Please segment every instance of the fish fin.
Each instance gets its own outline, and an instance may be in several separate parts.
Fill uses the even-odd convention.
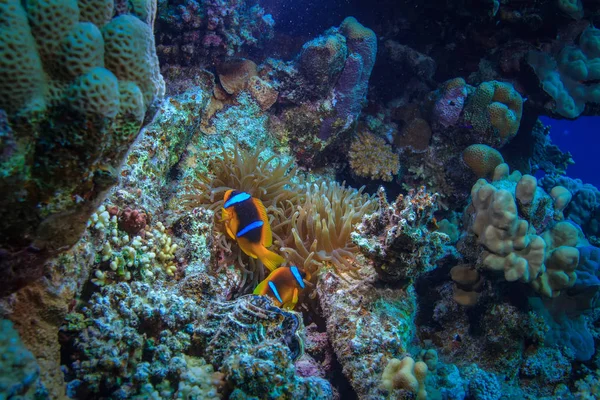
[[[258,251],[259,253],[262,246],[256,244],[250,243],[247,239],[243,237],[238,237],[237,240],[239,246],[242,251],[247,255],[255,259],[259,258]]]
[[[264,295],[266,294],[266,290],[265,290],[267,286],[267,279],[265,279],[257,286],[253,292],[254,295]]]
[[[233,233],[230,228],[229,223],[225,223],[226,230],[228,234],[232,239],[236,240],[236,238],[234,234]]]
[[[272,233],[265,206],[264,205],[261,200],[255,198],[251,198],[258,212],[260,220],[263,221],[263,226],[261,236],[261,243],[266,247],[270,247],[272,244]]]
[[[284,304],[283,303],[283,308],[287,310],[293,310],[298,301],[298,298],[299,292],[297,288],[294,288],[293,293],[292,300],[289,301]]]
[[[225,226],[227,234],[233,239],[236,240],[236,237],[232,229],[231,225],[233,221],[234,215],[233,217],[232,212],[224,208],[222,210],[222,217],[220,221],[218,222],[223,222]]]
[[[228,201],[231,196],[231,195],[233,191],[233,189],[230,189],[225,192],[223,200],[224,204]]]
[[[262,262],[270,271],[274,271],[278,267],[285,262],[285,259],[280,255],[269,250],[265,247],[261,245],[257,245],[254,249],[257,256]]]

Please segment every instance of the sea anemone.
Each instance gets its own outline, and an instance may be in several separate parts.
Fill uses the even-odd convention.
[[[259,260],[248,259],[234,242],[226,236],[224,225],[220,217],[220,211],[223,205],[223,197],[226,191],[232,189],[243,191],[262,201],[271,217],[271,224],[274,223],[274,215],[281,215],[281,210],[285,209],[287,203],[299,203],[304,196],[299,188],[296,168],[291,160],[283,164],[276,154],[267,159],[261,158],[262,148],[258,148],[254,151],[243,150],[236,146],[233,152],[222,149],[222,158],[217,158],[210,167],[212,175],[197,174],[195,178],[189,185],[189,192],[182,198],[186,208],[205,207],[215,212],[216,241],[217,249],[231,256],[227,256],[228,262],[235,262],[243,270],[242,286],[253,289],[259,281],[264,278],[264,269]],[[283,220],[275,222],[280,229],[290,222]]]
[[[335,182],[323,182],[306,186],[306,196],[303,202],[297,205],[291,216],[291,224],[284,226],[281,233],[274,229],[277,240],[281,245],[281,249],[287,256],[288,260],[292,263],[302,267],[313,279],[324,263],[331,266],[339,273],[343,271],[350,272],[356,271],[357,267],[351,262],[358,250],[352,241],[350,235],[355,224],[360,222],[364,214],[375,210],[377,204],[367,195],[362,193],[365,187],[357,190]],[[283,211],[283,215],[291,213],[288,202],[287,212]]]
[[[236,148],[233,154],[223,151],[223,158],[211,166],[214,176],[199,176],[193,184],[193,191],[184,198],[188,207],[207,207],[214,211],[218,236],[216,241],[218,249],[229,255],[228,259],[241,267],[243,272],[242,292],[254,287],[265,275],[260,261],[246,258],[237,245],[227,237],[218,212],[223,204],[223,195],[229,188],[244,191],[261,200],[267,209],[274,238],[274,247],[270,250],[283,252],[290,263],[303,267],[311,277],[316,277],[317,273],[324,264],[331,265],[337,272],[346,271],[352,272],[358,269],[350,262],[358,250],[349,237],[354,225],[361,221],[363,214],[375,211],[376,202],[363,192],[364,188],[357,190],[335,182],[308,183],[298,172],[292,161],[283,164],[274,156],[266,160],[260,159],[261,149],[251,152]]]

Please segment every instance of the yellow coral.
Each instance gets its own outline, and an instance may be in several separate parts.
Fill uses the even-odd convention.
[[[381,179],[387,181],[392,181],[393,175],[397,173],[399,169],[399,157],[383,139],[374,135],[367,130],[358,134],[356,138],[352,143],[348,154],[350,165],[356,175],[373,179]]]
[[[473,126],[475,130],[482,133],[492,131],[497,135],[501,143],[505,143],[517,133],[520,123],[522,115],[522,105],[523,101],[521,96],[510,83],[491,81],[480,84],[471,97],[465,109],[465,117]]]
[[[508,169],[505,164],[499,164],[493,176],[512,182],[517,181],[513,195],[510,191],[498,188],[481,178],[472,189],[472,207],[475,211],[473,224],[471,230],[476,234],[478,242],[485,248],[481,257],[484,267],[496,271],[502,271],[507,282],[518,280],[530,283],[537,292],[549,297],[555,297],[564,289],[572,286],[576,279],[575,270],[579,261],[579,252],[577,247],[587,243],[580,229],[574,225],[562,220],[538,235],[526,219],[522,219],[520,215],[528,215],[528,209],[533,206],[533,200],[538,196],[548,196],[537,188],[537,181],[532,175],[508,174]]]
[[[418,400],[424,400],[428,397],[425,388],[425,380],[428,370],[427,364],[422,361],[415,362],[413,358],[406,357],[401,360],[397,359],[391,359],[385,367],[382,378],[382,384],[390,392],[396,389],[402,389],[415,394]]]
[[[498,165],[504,162],[502,155],[495,149],[489,146],[482,144],[475,144],[466,148],[463,152],[462,156],[465,163],[479,178],[489,177]]]
[[[340,26],[340,30],[342,31],[343,35],[352,40],[363,40],[367,39],[371,40],[375,40],[375,35],[374,31],[364,26],[360,23],[353,17],[346,17]]]

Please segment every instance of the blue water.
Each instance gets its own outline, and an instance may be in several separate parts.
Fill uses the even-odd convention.
[[[572,154],[575,164],[570,166],[567,170],[567,175],[573,178],[579,178],[585,183],[590,183],[600,188],[600,121],[600,117],[581,117],[574,121],[566,120],[557,120],[546,117],[539,117],[544,124],[552,127],[550,134],[552,141],[563,151],[568,151]]]

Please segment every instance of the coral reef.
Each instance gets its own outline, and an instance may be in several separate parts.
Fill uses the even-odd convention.
[[[64,330],[74,335],[73,346],[80,355],[70,367],[72,376],[69,380],[68,391],[78,398],[96,394],[123,397],[144,393],[150,394],[156,391],[166,394],[174,392],[182,370],[186,368],[186,360],[182,354],[190,347],[194,321],[200,316],[201,310],[193,301],[169,294],[166,290],[135,282],[130,285],[123,283],[106,286],[101,292],[93,295],[89,305],[82,310],[83,314],[73,314]],[[159,378],[163,382],[156,388],[151,382]]]
[[[422,400],[427,398],[427,393],[425,389],[425,379],[427,374],[428,368],[427,364],[422,361],[415,362],[411,357],[406,357],[401,360],[393,359],[389,361],[384,370],[382,378],[383,384],[390,392],[399,389],[415,394],[417,399]]]
[[[242,54],[250,49],[263,47],[273,36],[274,20],[271,15],[267,14],[258,2],[253,0],[244,0],[226,1],[218,0],[202,1],[160,0],[156,19],[157,35],[157,51],[162,71],[168,79],[171,91],[175,92],[190,84],[184,81],[194,75],[190,68],[200,68],[215,63],[227,56],[234,56]]]
[[[388,281],[396,281],[408,279],[415,279],[420,275],[435,268],[437,260],[445,254],[445,243],[449,241],[448,236],[438,231],[433,231],[433,213],[437,210],[436,194],[430,195],[423,186],[418,191],[412,190],[405,196],[401,195],[390,205],[387,201],[384,188],[378,189],[379,211],[366,215],[351,237],[366,257],[373,259],[375,268],[381,279]]]
[[[567,118],[576,118],[584,112],[587,103],[599,103],[598,85],[595,81],[600,77],[600,69],[598,69],[598,59],[600,55],[600,43],[598,39],[600,32],[596,27],[591,26],[584,30],[579,39],[578,46],[570,45],[563,47],[555,60],[549,53],[533,51],[528,55],[528,62],[534,70],[540,81],[541,87],[553,100],[552,112]]]
[[[153,14],[145,18],[128,14],[119,15],[112,19],[99,16],[103,10],[91,9],[72,1],[29,2],[25,8],[18,1],[6,1],[1,6],[4,17],[2,22],[0,106],[7,114],[9,130],[4,134],[13,145],[11,150],[3,153],[0,163],[2,192],[0,238],[0,266],[4,283],[2,293],[8,293],[40,277],[44,260],[73,245],[81,235],[88,217],[105,197],[107,190],[117,182],[117,169],[126,151],[137,135],[142,124],[152,118],[164,94],[164,82],[159,72],[152,31]],[[141,2],[151,8],[155,7],[152,0]]]
[[[361,270],[360,280],[349,281],[332,271],[326,272],[316,285],[319,299],[327,325],[327,330],[330,341],[340,363],[344,366],[343,371],[359,398],[385,398],[385,392],[381,385],[381,377],[388,361],[405,353],[414,333],[412,322],[416,311],[413,288],[409,287],[405,289],[391,289],[377,285],[377,275],[371,267]]]
[[[290,3],[250,0],[26,0],[2,0],[0,7],[0,216],[0,342],[4,345],[0,398],[218,399],[572,399],[597,397],[600,282],[600,195],[595,187],[565,175],[574,158],[551,141],[550,129],[537,118],[543,115],[566,118],[600,114],[598,87],[599,32],[594,1],[478,2],[428,2],[416,6],[407,0],[383,0],[375,4],[338,2],[326,14],[319,2]],[[266,216],[244,215],[272,228],[272,249],[286,260],[274,274],[227,236],[221,208],[227,190],[245,191],[265,205]],[[288,303],[289,283],[302,288],[289,311]]]
[[[480,84],[469,98],[464,108],[465,118],[481,136],[483,142],[490,144],[497,145],[501,145],[507,142],[517,133],[520,123],[522,115],[523,100],[521,96],[512,85],[502,82],[492,81]]]
[[[571,200],[564,210],[564,214],[566,218],[570,219],[579,225],[590,241],[597,243],[600,235],[600,223],[598,223],[600,214],[600,192],[595,186],[588,184],[584,184],[580,179],[573,179],[566,176],[548,175],[541,179],[541,185],[547,190],[551,190],[551,188],[558,185],[567,188],[571,195]]]
[[[321,36],[305,44],[300,53],[294,60],[286,63],[279,60],[268,59],[262,69],[262,73],[279,94],[279,102],[285,105],[274,120],[273,127],[289,138],[292,150],[297,154],[300,164],[313,165],[318,162],[326,147],[343,146],[343,141],[355,128],[365,101],[370,77],[377,51],[377,41],[375,33],[362,25],[354,17],[347,17],[338,28],[330,28]]]
[[[32,398],[36,395],[43,397],[44,389],[40,387],[39,378],[40,371],[35,358],[27,348],[23,345],[18,334],[13,328],[11,322],[7,320],[0,320],[0,349],[2,349],[2,359],[1,363],[2,367],[3,375],[0,379],[0,396],[7,399],[12,398]]]
[[[504,160],[502,156],[498,151],[491,147],[483,144],[477,144],[467,147],[462,153],[463,160],[476,175],[480,178],[490,177],[498,165],[504,163]]]

